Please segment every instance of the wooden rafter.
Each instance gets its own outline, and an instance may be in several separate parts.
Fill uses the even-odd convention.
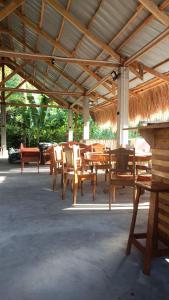
[[[43,23],[44,16],[45,6],[45,0],[41,0],[41,10],[39,23],[39,27],[41,30]],[[37,36],[35,48],[35,54],[38,50],[39,36],[40,36],[39,33]],[[35,77],[36,67],[35,69],[36,62],[34,62],[34,69],[33,73]]]
[[[85,34],[91,41],[102,49],[103,49],[109,54],[117,61],[120,62],[121,60],[121,58],[119,54],[117,53],[109,46],[97,37],[88,29],[76,18],[73,15],[66,11],[66,9],[55,0],[47,0],[48,4],[55,10],[60,14],[65,17],[65,19],[69,21],[72,24],[79,30]]]
[[[42,84],[43,83],[39,82],[32,74],[31,79],[27,80],[30,84],[34,86],[38,89],[42,89]],[[69,107],[69,104],[64,100],[60,98],[59,100],[57,97],[53,96],[53,100],[57,101],[57,103],[58,103],[60,107],[67,108]],[[26,78],[27,77],[31,75],[25,71],[23,72],[22,68],[18,73],[22,78]],[[19,66],[16,62],[10,61],[9,62],[8,66],[12,69],[14,69],[18,66]],[[47,94],[46,94],[47,96],[49,95]]]
[[[5,83],[6,82],[11,79],[14,75],[18,73],[18,70],[19,72],[22,68],[23,70],[23,68],[27,63],[28,62],[24,62],[24,63],[17,67],[15,67],[17,68],[13,71],[0,82],[0,86],[3,86]]]
[[[31,79],[30,75],[27,79],[23,79],[16,87],[16,88],[20,88],[27,80],[28,78],[28,81],[30,77]],[[5,100],[9,98],[13,93],[14,92],[10,92],[6,95],[5,96]]]
[[[141,30],[152,21],[154,20],[154,16],[152,15],[151,15],[146,18],[132,31],[122,42],[116,49],[116,51],[118,51],[122,48],[128,43],[130,43],[128,42],[136,36],[134,35],[137,35],[140,30]],[[169,4],[169,0],[165,0],[159,7],[160,10],[164,10]]]
[[[162,79],[164,81],[168,82],[169,84],[169,80],[168,76],[167,76],[164,74],[157,71],[153,68],[148,67],[143,65],[144,70],[149,73],[150,73],[156,77]]]
[[[113,37],[110,41],[108,45],[111,46],[111,44],[113,44],[116,40],[116,39],[120,38],[123,33],[127,30],[129,26],[131,26],[132,23],[137,19],[140,14],[144,9],[144,7],[140,4],[137,8],[136,12],[133,15],[128,21],[126,24],[125,22],[125,24],[118,33],[114,36]],[[102,50],[96,57],[96,59],[99,59],[100,57],[104,52],[104,50]],[[98,68],[99,70],[99,67]]]
[[[65,22],[65,18],[63,16],[61,23],[60,29],[58,34],[56,38],[56,42],[59,41],[60,41],[63,31]],[[70,10],[72,0],[68,0],[66,8],[67,11],[69,11],[69,8]],[[56,46],[54,46],[52,53],[53,56],[56,49]],[[46,74],[47,73],[48,75],[49,66],[47,66]],[[59,78],[60,80],[60,76],[61,76],[60,74]]]
[[[30,21],[27,17],[23,16],[18,12],[15,12],[15,14],[20,20],[22,22],[37,34],[39,33],[40,34],[52,45],[57,47],[62,53],[68,57],[73,57],[72,53],[65,49],[66,48],[62,46],[59,41],[54,40],[56,39],[51,38],[51,36],[47,33],[39,29],[37,25]],[[94,72],[87,66],[83,65],[84,66],[80,66],[83,70],[90,74],[90,76],[91,76],[97,80],[101,80],[102,79],[101,76],[100,76]],[[104,83],[104,87],[106,87],[110,92],[112,89],[113,88],[105,83]]]
[[[125,61],[125,66],[127,66],[134,62],[134,61],[140,57],[146,52],[152,49],[152,47],[156,46],[159,43],[167,37],[168,37],[169,33],[169,28],[165,30],[151,41],[145,45],[145,46],[138,50],[138,51]]]
[[[91,89],[86,92],[86,96],[87,95],[91,94],[94,90],[108,79],[111,77],[111,74],[109,74],[107,75],[94,85],[93,86]]]
[[[24,2],[24,0],[13,0],[2,9],[0,11],[0,21],[2,21],[4,19],[16,10],[16,8],[17,8],[23,4]]]
[[[161,11],[155,3],[151,0],[140,0],[138,1],[142,3],[142,4],[149,12],[162,23],[168,27],[169,25],[169,17],[166,12]]]
[[[99,3],[97,8],[87,25],[88,30],[90,27],[90,26],[96,17],[97,14],[101,6],[102,2],[102,0],[99,0]],[[74,58],[78,49],[82,43],[85,36],[84,33],[81,38],[79,40],[75,47],[71,53]],[[67,63],[64,68],[65,71],[67,67]],[[82,77],[80,76],[84,73],[83,70],[79,77]],[[84,79],[83,85],[85,82],[88,78],[85,81]],[[68,8],[67,11],[69,10]],[[63,19],[64,21],[64,18]]]

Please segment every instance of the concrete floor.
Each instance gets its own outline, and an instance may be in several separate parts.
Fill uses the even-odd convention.
[[[82,200],[79,194],[79,203],[76,208],[72,208],[70,191],[65,201],[60,200],[60,189],[57,193],[50,190],[51,178],[48,173],[48,168],[41,168],[39,176],[34,168],[26,167],[25,172],[21,177],[18,164],[13,166],[1,160],[0,165],[0,299],[5,300],[88,300],[92,299],[101,300],[143,299],[152,300],[169,299],[169,260],[163,258],[155,259],[152,264],[151,276],[145,276],[142,272],[142,256],[134,247],[130,256],[125,257],[125,251],[131,217],[131,191],[122,190],[118,191],[117,201],[109,213],[107,203],[108,195],[103,193],[104,184],[99,177],[99,184],[97,188],[97,195],[95,205],[91,200],[90,186],[86,182],[85,189],[86,193]],[[143,230],[147,214],[146,203],[148,195],[142,197],[143,205],[139,212],[138,230]]]

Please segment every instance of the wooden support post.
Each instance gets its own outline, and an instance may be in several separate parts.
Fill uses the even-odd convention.
[[[119,74],[118,83],[118,100],[117,119],[117,146],[124,146],[128,144],[128,131],[122,129],[128,127],[128,108],[129,88],[129,73],[128,68],[124,67],[120,67],[119,70],[120,76]]]
[[[90,114],[89,113],[89,101],[88,97],[85,96],[84,98],[83,107],[83,119],[84,123],[83,132],[83,140],[85,141],[89,139],[89,118]]]
[[[68,139],[69,143],[71,141],[73,141],[73,124],[72,111],[70,108],[68,111]]]
[[[1,93],[1,103],[2,101],[1,108],[1,146],[4,154],[4,150],[5,152],[7,148],[6,139],[6,106],[2,104],[6,103],[5,102],[5,93],[3,90]],[[5,75],[5,66],[3,62],[1,66],[2,74],[2,81],[4,81]]]

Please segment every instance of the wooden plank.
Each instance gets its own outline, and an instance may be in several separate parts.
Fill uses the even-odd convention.
[[[169,173],[167,172],[163,172],[156,170],[153,169],[152,172],[153,175],[157,175],[163,178],[165,178],[169,179]]]
[[[73,25],[80,31],[84,33],[91,41],[102,49],[104,50],[119,62],[121,61],[121,58],[119,54],[115,52],[112,48],[101,40],[96,36],[88,29],[76,18],[71,14],[61,5],[59,3],[57,0],[47,0],[48,4],[55,10],[60,14],[68,21]]]
[[[120,65],[118,64],[113,63],[115,62],[110,61],[86,59],[77,58],[63,57],[48,55],[39,54],[33,53],[15,52],[14,51],[0,50],[0,57],[19,58],[26,60],[33,60],[38,61],[36,60],[43,61],[50,61],[53,65],[55,62],[60,62],[76,64],[81,64],[95,66],[113,67],[117,67]]]
[[[158,223],[158,228],[163,232],[166,234],[167,234],[168,237],[169,235],[169,228],[166,228],[165,225],[164,225],[160,223]]]
[[[52,95],[56,94],[60,95],[64,95],[79,96],[84,95],[80,92],[70,92],[66,90],[64,91],[55,90],[55,91],[42,90],[26,89],[10,88],[4,88],[0,87],[0,91],[9,92],[26,93],[39,94],[43,94],[47,93]]]
[[[2,9],[0,11],[0,21],[4,20],[7,16],[8,16],[15,10],[16,10],[17,7],[21,6],[24,2],[24,0],[13,0]]]
[[[39,107],[54,108],[58,108],[58,106],[54,105],[37,104],[23,103],[19,103],[15,102],[11,101],[13,102],[7,102],[3,103],[5,102],[0,102],[1,105],[9,106],[20,107]]]
[[[153,147],[152,152],[153,156],[154,154],[159,155],[163,155],[161,156],[165,155],[163,156],[169,156],[169,150],[165,149],[154,149]]]
[[[138,51],[125,61],[125,66],[127,66],[134,62],[135,60],[139,58],[148,51],[152,49],[152,48],[158,44],[163,40],[168,37],[169,33],[169,28],[168,28],[165,30],[156,37],[151,41],[144,46],[140,49]]]
[[[158,166],[169,167],[169,160],[162,160],[158,159],[160,160],[156,159],[154,159],[153,158],[152,163],[154,166]]]
[[[149,0],[139,0],[144,7],[150,12],[162,23],[168,27],[169,25],[169,16],[164,12],[160,10],[159,9],[158,7],[153,1]]]
[[[161,213],[159,213],[158,216],[159,220],[160,220],[164,221],[168,226],[169,224],[169,218],[164,215]]]
[[[162,204],[164,203],[159,203],[159,208],[167,212],[168,214],[169,212],[169,206]]]

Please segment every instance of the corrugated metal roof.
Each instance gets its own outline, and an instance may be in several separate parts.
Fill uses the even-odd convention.
[[[47,5],[46,4],[45,9],[43,22],[43,26],[42,27],[45,32],[49,33],[51,37],[56,38],[58,35],[60,29],[62,18],[57,12],[53,10],[51,6]]]

